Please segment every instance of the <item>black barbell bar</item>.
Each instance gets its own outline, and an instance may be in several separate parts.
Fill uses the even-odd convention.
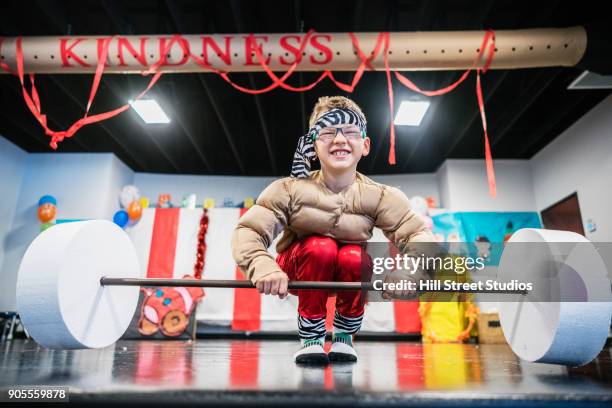
[[[126,278],[102,277],[99,283],[103,286],[137,286],[160,287],[195,287],[218,288],[255,288],[254,284],[247,280],[228,280],[206,279],[179,279],[157,278]],[[361,290],[370,291],[375,290],[372,282],[344,282],[322,281],[289,281],[288,286],[288,290]],[[450,290],[441,288],[434,290],[422,290],[417,292],[426,293],[430,292],[457,293],[481,293],[504,294],[517,294],[526,295],[528,291],[514,290],[516,291],[470,289]]]

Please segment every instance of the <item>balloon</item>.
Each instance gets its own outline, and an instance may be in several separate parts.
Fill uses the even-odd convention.
[[[428,203],[428,208],[432,209],[437,207],[437,204],[435,198],[432,196],[427,196],[426,199],[427,205]]]
[[[142,197],[140,200],[140,204],[143,210],[149,207],[149,199],[146,197]]]
[[[412,207],[413,210],[417,213],[421,215],[427,215],[428,211],[428,205],[426,199],[420,196],[415,196],[410,199],[410,200]]]
[[[51,222],[48,222],[41,224],[40,229],[41,233],[42,232],[55,225],[56,224]]]
[[[123,228],[128,224],[129,218],[128,213],[124,210],[119,210],[114,214],[113,221],[116,224],[120,227]]]
[[[38,216],[39,220],[43,223],[46,223],[50,221],[55,217],[56,213],[56,206],[50,203],[45,203],[38,208]]]
[[[134,221],[140,219],[140,218],[142,214],[142,208],[139,202],[140,201],[134,201],[129,204],[129,205],[127,209],[127,213],[130,220]]]
[[[139,189],[135,186],[131,185],[125,185],[121,191],[120,196],[120,203],[122,208],[127,209],[131,202],[140,200],[140,193]]]
[[[206,198],[204,201],[204,205],[202,206],[206,209],[214,208],[215,206],[215,200],[211,198]]]
[[[53,196],[49,195],[44,195],[39,199],[38,204],[39,207],[43,205],[49,203],[55,206],[57,206],[57,202],[55,198]]]

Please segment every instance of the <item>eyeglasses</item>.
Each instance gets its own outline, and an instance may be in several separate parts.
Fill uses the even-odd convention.
[[[359,127],[352,125],[341,127],[328,127],[321,129],[318,135],[314,135],[313,140],[319,139],[321,142],[328,143],[335,139],[339,131],[345,138],[350,141],[356,141],[360,139],[365,138],[365,132],[362,132]]]

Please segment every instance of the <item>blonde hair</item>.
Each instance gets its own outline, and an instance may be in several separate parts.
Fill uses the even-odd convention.
[[[324,114],[324,113],[336,108],[348,108],[353,110],[359,113],[365,120],[365,116],[361,109],[355,102],[348,98],[341,96],[323,96],[325,97],[320,97],[314,107],[309,119],[309,127],[312,127],[316,122],[318,118]]]

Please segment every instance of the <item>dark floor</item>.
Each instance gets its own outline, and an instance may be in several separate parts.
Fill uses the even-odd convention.
[[[335,365],[324,368],[296,367],[291,358],[297,346],[296,341],[251,340],[199,340],[195,342],[173,341],[121,341],[109,348],[98,350],[52,351],[41,348],[31,341],[15,340],[0,344],[0,391],[16,385],[69,385],[71,402],[99,403],[105,405],[147,401],[147,405],[191,404],[279,406],[348,405],[371,406],[395,405],[422,406],[592,406],[612,407],[612,349],[606,347],[594,362],[581,368],[526,363],[518,360],[506,345],[427,344],[400,342],[358,342],[359,363],[349,365]]]

